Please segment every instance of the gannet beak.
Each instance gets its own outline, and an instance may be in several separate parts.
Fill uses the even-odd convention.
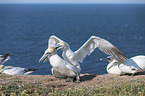
[[[48,55],[45,54],[39,59],[39,62],[42,62],[44,60],[44,62],[48,60]],[[45,59],[45,60],[44,59]]]
[[[57,50],[60,48],[58,46],[54,48]]]
[[[57,51],[63,49],[63,47],[60,47],[58,46],[54,48],[57,50]]]
[[[98,60],[102,61],[109,61],[109,59],[107,58],[102,58]]]

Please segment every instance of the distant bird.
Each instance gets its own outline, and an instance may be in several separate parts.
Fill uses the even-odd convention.
[[[0,55],[0,64],[4,64],[6,61],[10,60],[10,53],[7,53],[3,55]]]
[[[108,73],[122,75],[120,74],[131,73],[133,76],[134,74],[135,73],[145,71],[145,56],[143,55],[139,55],[137,56],[132,57],[129,59],[125,60],[121,62],[115,59],[114,57],[110,56],[109,56],[105,59],[99,59],[101,60],[110,62],[107,66],[107,71]]]
[[[107,54],[115,57],[119,61],[125,60],[127,59],[125,55],[117,48],[108,41],[99,37],[95,36],[91,36],[78,50],[73,52],[70,48],[69,44],[64,41],[53,35],[49,38],[48,43],[48,47],[54,47],[58,50],[63,50],[62,56],[64,59],[65,60],[71,64],[74,65],[77,70],[78,73],[80,73],[81,69],[79,62],[82,63],[85,57],[94,51],[95,48],[98,48],[103,52]]]
[[[55,77],[61,77],[59,78],[66,77],[71,77],[75,79],[75,77],[78,83],[80,79],[79,76],[79,75],[76,69],[73,65],[68,62],[64,60],[57,54],[57,50],[53,47],[48,47],[45,52],[43,56],[40,58],[39,62],[43,61],[43,60],[47,61],[49,58],[49,61],[53,68],[51,69],[52,73]]]
[[[37,67],[36,69],[32,68],[28,69],[19,67],[8,66],[0,65],[0,73],[3,73],[9,75],[26,75],[30,74],[35,71],[39,69]]]

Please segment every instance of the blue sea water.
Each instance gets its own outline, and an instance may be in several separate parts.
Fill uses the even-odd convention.
[[[18,66],[28,68],[40,68],[32,74],[37,75],[44,75],[51,74],[51,66],[49,62],[42,63],[38,63],[38,61],[44,52],[47,47],[47,43],[48,39],[51,35],[55,35],[70,44],[71,49],[74,51],[78,49],[81,45],[87,41],[89,37],[93,35],[101,37],[109,41],[117,47],[129,58],[133,56],[138,55],[145,54],[145,5],[143,4],[84,4],[0,4],[0,54],[4,54],[8,52],[12,54],[17,54],[16,56],[12,56],[11,60],[5,63],[5,65]],[[100,51],[101,50],[96,49],[91,55],[86,57],[81,65],[82,69],[81,73],[86,73],[103,74],[107,73],[106,68],[108,62],[103,62],[98,60],[108,56]],[[62,51],[59,51],[60,56]]]

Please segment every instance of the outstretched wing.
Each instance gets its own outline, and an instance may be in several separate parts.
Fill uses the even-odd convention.
[[[53,35],[49,38],[48,43],[48,47],[54,47],[55,48],[56,47],[58,43],[62,42],[66,42]]]
[[[98,47],[101,51],[108,55],[110,55],[114,57],[120,62],[125,62],[123,61],[127,59],[125,55],[116,47],[113,45],[108,41],[99,37],[93,36],[91,36],[87,42],[84,43],[86,44],[84,44],[76,51],[75,52],[77,56],[77,58],[79,62],[83,62],[83,59],[88,55],[94,51],[94,49]]]

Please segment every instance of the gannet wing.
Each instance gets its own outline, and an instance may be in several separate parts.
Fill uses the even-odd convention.
[[[88,41],[87,41],[76,51],[75,52],[77,56],[77,58],[79,62],[83,62],[83,59],[88,55],[93,52],[95,48],[98,48],[103,52],[108,55],[110,55],[114,57],[120,62],[124,62],[124,60],[127,60],[126,56],[116,47],[113,45],[108,41],[99,37],[95,36],[91,36]]]
[[[66,42],[53,35],[49,38],[48,43],[48,47],[54,47],[55,48],[56,47],[58,43],[62,42]]]

